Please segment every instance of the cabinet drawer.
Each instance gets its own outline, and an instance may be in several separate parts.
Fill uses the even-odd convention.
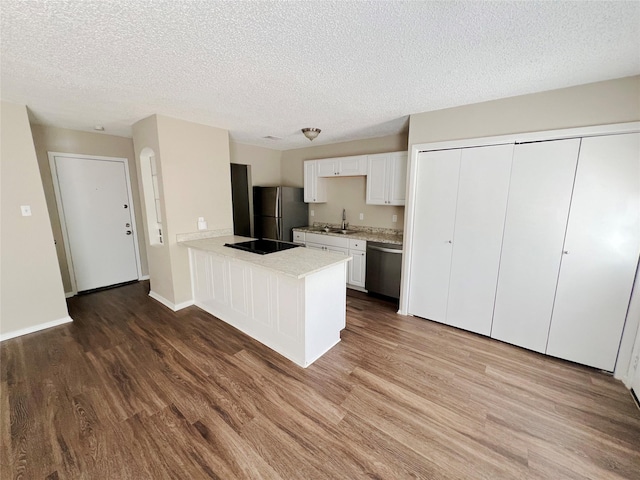
[[[349,248],[349,239],[334,236],[324,235],[312,233],[306,233],[305,238],[306,242],[311,242],[313,243],[345,248]]]
[[[293,231],[293,242],[296,243],[305,243],[305,232]]]
[[[353,239],[349,239],[349,249],[353,250],[364,251],[366,250],[366,241],[364,240]]]

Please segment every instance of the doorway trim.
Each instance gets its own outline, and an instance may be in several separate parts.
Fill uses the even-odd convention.
[[[67,157],[103,161],[119,162],[124,164],[125,180],[128,195],[131,206],[131,221],[134,239],[134,248],[138,280],[142,280],[140,256],[136,222],[135,217],[135,205],[134,198],[132,194],[131,183],[128,158],[101,156],[56,152],[47,152],[48,156],[57,209],[63,238],[65,255],[67,263],[72,290],[68,296],[74,296],[78,293],[70,246],[59,183],[55,159],[57,157]]]

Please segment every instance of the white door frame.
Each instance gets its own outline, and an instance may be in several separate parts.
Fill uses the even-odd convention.
[[[129,198],[131,221],[134,239],[134,250],[135,254],[137,275],[139,280],[142,280],[140,258],[135,211],[134,199],[131,188],[131,182],[129,170],[129,163],[127,158],[101,156],[56,152],[47,152],[53,183],[56,202],[64,244],[65,255],[67,262],[72,290],[71,295],[77,295],[77,286],[71,253],[64,211],[62,203],[55,159],[57,157],[66,157],[104,161],[119,162],[124,164],[125,178],[128,198]]]

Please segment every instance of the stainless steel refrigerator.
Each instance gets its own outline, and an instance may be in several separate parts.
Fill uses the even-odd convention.
[[[288,241],[293,241],[292,228],[306,226],[308,222],[308,204],[304,203],[303,188],[280,187],[253,187],[254,227],[254,237]]]

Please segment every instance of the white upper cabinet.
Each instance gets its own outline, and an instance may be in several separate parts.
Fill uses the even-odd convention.
[[[614,369],[640,251],[640,133],[586,138],[582,140],[555,301],[546,353],[558,357],[609,371]]]
[[[309,160],[304,162],[304,201],[308,203],[321,203],[326,202],[326,190],[325,179],[318,176],[318,160]]]
[[[324,177],[347,176],[359,176],[366,175],[366,168],[367,156],[351,156],[349,157],[344,157],[328,159],[320,159],[315,161],[318,162],[318,177]]]
[[[496,299],[491,337],[542,353],[545,353],[552,312],[576,167],[581,139],[569,139],[516,145],[514,153]]]
[[[336,175],[337,169],[337,161],[330,159],[325,159],[321,160],[316,160],[317,168],[317,173],[318,177],[332,177]]]
[[[407,161],[407,152],[393,152],[395,153],[377,154],[368,156],[366,199],[366,204],[387,205],[405,205]]]

